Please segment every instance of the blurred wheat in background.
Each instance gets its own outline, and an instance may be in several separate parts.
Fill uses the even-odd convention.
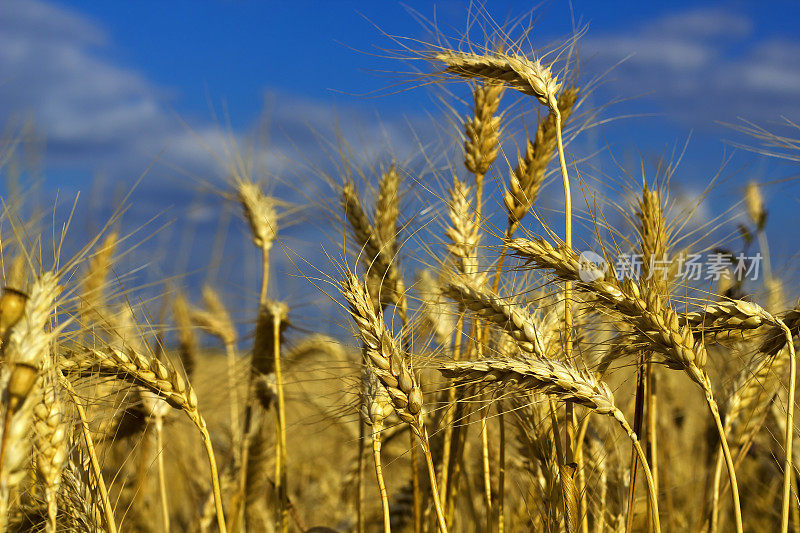
[[[430,83],[443,103],[437,142],[416,139],[411,157],[371,157],[345,136],[322,140],[332,155],[331,165],[299,160],[292,172],[303,176],[305,203],[276,194],[276,176],[261,172],[256,158],[231,135],[216,152],[226,171],[223,187],[213,187],[221,226],[234,205],[247,250],[228,264],[240,284],[216,283],[213,274],[226,257],[224,230],[180,271],[164,276],[148,252],[164,230],[157,221],[127,232],[123,220],[135,196],[108,203],[102,223],[85,231],[74,221],[84,205],[78,196],[44,205],[19,170],[31,151],[26,128],[8,128],[0,154],[4,186],[1,241],[3,287],[0,299],[0,531],[342,531],[535,531],[583,533],[611,531],[800,531],[795,423],[796,337],[800,332],[800,308],[791,304],[796,285],[771,264],[766,232],[769,206],[757,181],[741,190],[741,200],[697,222],[719,186],[714,178],[693,202],[675,202],[671,187],[680,157],[603,171],[607,181],[585,179],[594,169],[591,156],[575,157],[569,146],[607,120],[594,92],[605,74],[578,71],[582,30],[546,48],[532,47],[530,19],[496,26],[478,9],[473,16],[487,24],[483,42],[436,33],[429,41],[391,36],[397,61],[416,70],[400,75],[411,93]],[[799,141],[749,123],[742,128],[761,155],[800,160]],[[309,226],[317,256],[307,257],[282,235],[307,222],[306,211],[325,219],[325,232]],[[305,305],[289,292],[302,283],[328,304]],[[189,256],[167,249],[173,267]],[[210,272],[201,288],[192,274]],[[730,220],[746,221],[730,233]]]

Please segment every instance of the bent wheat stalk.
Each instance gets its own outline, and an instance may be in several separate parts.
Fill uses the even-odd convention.
[[[267,304],[272,319],[273,335],[273,352],[275,376],[275,384],[277,400],[277,422],[276,426],[277,438],[276,457],[275,462],[277,490],[279,505],[279,521],[282,531],[288,531],[288,510],[286,506],[287,497],[287,476],[286,467],[287,451],[285,405],[281,367],[280,343],[282,330],[288,314],[288,306],[282,302],[269,302]]]
[[[60,365],[63,371],[79,371],[91,370],[103,375],[108,375],[147,389],[164,400],[174,408],[184,411],[200,432],[202,436],[210,471],[218,526],[221,533],[227,532],[219,483],[219,476],[211,439],[205,420],[198,408],[197,397],[191,385],[174,368],[155,358],[146,356],[130,349],[128,353],[110,346],[106,350],[88,349],[81,357],[60,359]]]
[[[519,238],[508,241],[509,248],[515,251],[517,255],[530,261],[538,268],[553,270],[558,278],[581,282],[580,288],[592,294],[599,303],[620,314],[641,332],[646,333],[649,339],[649,348],[663,356],[668,367],[685,371],[690,378],[701,387],[718,432],[731,482],[733,503],[737,532],[743,531],[738,489],[733,461],[712,389],[710,379],[704,368],[707,360],[707,351],[702,341],[695,341],[692,329],[687,325],[681,327],[677,313],[669,306],[662,307],[662,302],[652,291],[643,295],[638,285],[628,278],[620,282],[591,264],[581,262],[576,252],[570,247],[563,245],[556,248],[543,239],[529,239]]]
[[[568,364],[546,359],[531,359],[524,361],[508,359],[484,359],[475,361],[457,361],[438,363],[437,368],[446,377],[456,379],[460,382],[494,384],[503,387],[512,386],[525,391],[542,393],[563,402],[569,401],[586,407],[600,414],[605,414],[614,418],[630,438],[644,467],[651,504],[654,510],[653,517],[653,527],[656,532],[660,532],[660,522],[658,516],[658,504],[654,485],[646,457],[637,437],[622,413],[615,405],[613,395],[607,385],[588,374],[577,370]]]

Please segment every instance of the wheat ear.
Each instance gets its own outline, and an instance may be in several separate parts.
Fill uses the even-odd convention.
[[[466,139],[464,143],[465,161],[465,167],[475,175],[476,185],[476,218],[480,219],[482,214],[483,194],[483,184],[485,175],[497,156],[499,141],[501,117],[497,113],[504,86],[495,82],[487,81],[481,84],[477,84],[473,90],[474,110],[473,116],[465,121],[465,135]]]
[[[121,380],[134,384],[149,390],[177,409],[183,410],[198,429],[202,436],[211,473],[212,488],[214,492],[217,520],[220,533],[227,533],[219,484],[219,476],[210,435],[205,421],[198,408],[196,394],[190,384],[171,366],[156,359],[131,350],[126,352],[110,346],[104,350],[88,349],[82,358],[62,358],[59,363],[64,371],[82,371],[90,369],[102,375],[109,375]]]
[[[35,444],[37,460],[37,469],[41,483],[44,487],[48,518],[48,531],[54,533],[56,529],[57,505],[57,496],[61,483],[62,472],[68,453],[68,441],[69,437],[64,418],[63,406],[57,392],[56,383],[50,382],[45,386],[41,400],[34,408],[34,428],[36,437]]]
[[[8,286],[4,286],[0,298],[0,339],[5,343],[7,335],[23,314],[28,296],[24,291]]]
[[[386,245],[388,249],[393,250],[396,248],[396,242],[399,229],[398,221],[399,217],[400,183],[400,175],[395,165],[393,163],[381,176],[375,210],[375,229],[378,239]]]
[[[468,79],[477,78],[503,83],[509,87],[522,93],[536,97],[544,105],[548,105],[550,97],[555,95],[558,91],[560,86],[556,76],[552,74],[550,67],[545,66],[538,60],[531,60],[521,55],[498,52],[488,55],[446,50],[432,55],[432,59],[445,65],[445,73]]]
[[[758,328],[766,323],[761,315],[761,308],[757,304],[741,300],[729,300],[709,304],[696,311],[685,314],[680,317],[681,322],[691,326],[699,334],[712,335],[729,331],[744,331]]]
[[[433,499],[440,531],[446,532],[447,528],[438,493],[435,469],[431,455],[427,431],[422,419],[423,394],[404,358],[397,342],[387,330],[381,315],[377,313],[370,299],[366,285],[361,283],[354,274],[347,272],[340,286],[341,293],[349,305],[350,314],[356,323],[359,336],[363,344],[366,358],[373,366],[376,377],[385,388],[390,398],[395,411],[402,421],[407,423],[415,434],[420,438],[428,469]]]
[[[43,367],[49,366],[52,357],[49,350],[55,333],[44,331],[53,308],[54,301],[59,291],[56,275],[47,271],[35,281],[21,316],[12,329],[3,353],[8,364],[3,368],[1,377],[5,396],[2,408],[3,414],[2,434],[0,444],[0,526],[5,529],[10,495],[25,475],[25,462],[31,451],[31,440],[27,436],[33,422],[35,406],[39,403],[42,390],[40,374]]]
[[[437,367],[444,376],[466,383],[481,383],[517,387],[522,390],[544,394],[563,402],[571,402],[588,408],[598,413],[612,416],[619,424],[632,441],[645,468],[651,503],[655,511],[653,515],[653,525],[656,532],[660,532],[660,523],[658,517],[656,495],[646,458],[636,435],[630,427],[623,414],[615,405],[613,395],[607,385],[585,372],[581,372],[568,364],[546,359],[531,359],[524,361],[508,359],[484,359],[475,361],[455,361],[438,363]]]
[[[263,272],[260,294],[260,301],[266,300],[269,279],[269,253],[278,231],[278,216],[275,206],[275,199],[265,195],[258,184],[248,180],[239,178],[236,183],[239,201],[250,228],[253,242],[262,252]]]
[[[667,366],[684,370],[690,378],[698,384],[704,392],[709,410],[714,420],[724,452],[732,489],[732,495],[738,533],[742,530],[741,511],[734,467],[718,408],[713,393],[710,380],[704,369],[707,358],[706,348],[701,341],[695,342],[692,329],[686,325],[681,328],[677,314],[670,306],[664,306],[656,294],[650,291],[643,295],[637,284],[628,278],[621,283],[610,277],[593,264],[580,261],[576,252],[565,244],[555,248],[542,238],[532,239],[514,239],[507,241],[509,247],[518,255],[530,261],[539,268],[553,270],[558,278],[580,282],[582,288],[597,297],[599,302],[622,315],[638,330],[647,334],[650,340],[648,347],[664,356]]]
[[[117,530],[113,510],[102,474],[102,470],[97,455],[96,450],[88,423],[85,410],[80,399],[68,379],[62,376],[60,380],[61,384],[70,396],[78,414],[85,445],[91,470],[89,474],[91,480],[93,480],[99,493],[102,506],[103,506],[104,517],[109,533],[116,533]]]
[[[347,181],[341,189],[341,202],[345,217],[351,229],[361,262],[367,268],[372,297],[376,305],[382,306],[392,303],[396,303],[402,319],[406,313],[403,295],[404,290],[403,281],[396,262],[394,246],[381,240],[377,231],[370,221],[358,196],[355,185],[352,181]]]
[[[471,188],[454,176],[448,206],[448,212],[450,223],[445,229],[445,233],[449,240],[447,247],[451,255],[457,260],[457,270],[467,278],[474,280],[477,285],[479,278],[479,266],[476,251],[480,241],[480,234],[479,221],[475,215]]]
[[[450,282],[442,292],[489,322],[493,323],[510,335],[521,349],[535,357],[545,358],[545,350],[534,319],[531,315],[518,306],[512,304],[486,289],[474,287],[456,280]]]
[[[172,301],[172,313],[176,325],[179,344],[179,353],[183,368],[187,376],[191,377],[194,371],[196,364],[198,348],[197,347],[197,341],[192,322],[189,307],[184,294],[182,292],[178,292]]]
[[[79,450],[75,452],[76,457],[68,456],[62,475],[62,483],[69,505],[64,506],[66,511],[75,524],[74,530],[94,530],[100,533],[106,533],[101,524],[104,519],[96,501],[96,494],[97,486],[94,480],[94,476],[89,471],[90,466],[85,464],[88,459]]]
[[[114,260],[114,255],[119,239],[118,232],[110,232],[101,244],[98,250],[89,261],[87,270],[82,281],[81,294],[82,299],[81,308],[82,321],[87,324],[93,320],[101,319],[102,308],[105,304],[105,290],[108,285],[108,280]]]

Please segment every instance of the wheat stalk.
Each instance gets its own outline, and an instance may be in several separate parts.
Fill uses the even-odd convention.
[[[176,409],[183,410],[198,429],[202,435],[211,473],[211,480],[215,498],[215,503],[218,525],[221,533],[227,532],[223,509],[216,462],[210,437],[205,421],[198,408],[197,397],[191,385],[171,366],[156,359],[131,350],[124,351],[110,346],[103,350],[88,349],[79,357],[60,359],[61,370],[78,372],[90,369],[101,375],[108,375],[144,388],[154,393]]]
[[[516,167],[511,171],[507,190],[504,193],[504,203],[508,212],[508,238],[512,235],[514,230],[528,212],[538,196],[546,175],[547,167],[552,159],[557,146],[557,138],[555,118],[551,111],[539,120],[534,138],[527,141],[524,155],[518,155]],[[557,105],[563,121],[567,122],[572,114],[579,94],[579,88],[573,85],[561,92],[557,99]]]
[[[281,367],[280,346],[281,331],[285,328],[289,310],[287,304],[280,302],[267,302],[268,314],[272,317],[273,360],[277,401],[277,441],[275,463],[275,476],[277,484],[277,490],[279,505],[279,522],[283,531],[288,531],[288,515],[285,503],[287,499],[287,482],[286,463],[287,451],[285,405]]]

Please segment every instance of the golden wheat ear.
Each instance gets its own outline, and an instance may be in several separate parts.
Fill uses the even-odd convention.
[[[407,423],[421,441],[426,460],[437,519],[440,530],[446,533],[447,527],[439,496],[435,470],[429,444],[427,431],[422,417],[423,393],[396,341],[386,328],[382,315],[377,314],[370,298],[368,288],[353,274],[347,271],[340,285],[342,295],[349,305],[350,314],[356,324],[359,337],[364,347],[365,358],[372,366],[375,375],[388,394],[395,411],[402,421]]]
[[[623,413],[615,405],[613,395],[608,385],[595,379],[592,375],[578,370],[565,363],[544,359],[529,359],[525,361],[501,359],[485,359],[474,361],[463,361],[441,362],[436,367],[447,377],[452,378],[464,383],[492,384],[502,387],[515,387],[525,391],[541,393],[563,402],[572,402],[590,409],[600,414],[605,414],[614,418],[631,440],[642,463],[645,467],[651,505],[653,506],[653,526],[655,531],[660,531],[657,496],[647,460],[635,433],[626,420]]]
[[[560,84],[549,66],[545,66],[538,60],[531,60],[521,55],[498,52],[490,54],[480,54],[452,51],[448,50],[437,53],[432,56],[433,61],[444,64],[446,73],[463,78],[480,78],[497,82],[505,85],[524,94],[534,96],[544,105],[549,105],[550,101],[558,92]]]
[[[46,331],[56,298],[60,291],[56,275],[51,272],[45,272],[34,281],[22,313],[13,327],[3,352],[6,363],[0,372],[0,381],[5,392],[2,408],[2,434],[0,438],[0,529],[7,526],[10,501],[12,494],[27,473],[26,464],[32,449],[32,441],[28,435],[34,423],[36,407],[40,405],[44,388],[42,373],[52,367],[51,345],[55,336],[55,331]],[[54,464],[48,473],[53,475],[48,478],[54,483],[61,466]],[[54,520],[49,520],[50,525],[54,527]],[[48,507],[53,499],[51,494]]]

